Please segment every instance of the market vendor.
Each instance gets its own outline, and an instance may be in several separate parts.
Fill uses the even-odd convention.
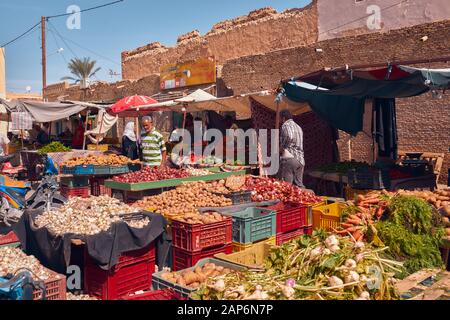
[[[36,128],[38,131],[37,137],[37,141],[38,145],[42,146],[46,145],[50,143],[49,130],[49,124],[47,123],[45,123],[43,128],[39,126]]]
[[[301,188],[305,188],[303,184],[303,176],[305,164],[303,146],[303,132],[300,126],[294,122],[292,114],[287,110],[283,110],[280,114],[281,123],[283,123],[280,132],[280,169],[279,171],[280,179],[295,185]]]
[[[84,137],[85,129],[83,126],[82,122],[78,119],[76,119],[74,123],[75,125],[75,130],[72,142],[72,148],[75,149],[79,149],[83,148],[84,141]]]
[[[145,116],[142,120],[144,131],[141,135],[141,140],[140,144],[141,148],[142,159],[145,166],[154,166],[152,167],[160,166],[164,167],[166,162],[167,153],[165,145],[162,134],[157,131],[154,126],[153,119],[151,116]]]
[[[128,122],[126,125],[123,135],[122,140],[122,154],[132,160],[134,160],[138,159],[138,145],[137,138],[135,132],[135,127],[134,122]]]

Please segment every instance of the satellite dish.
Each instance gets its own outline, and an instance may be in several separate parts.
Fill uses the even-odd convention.
[[[31,92],[31,88],[32,90],[31,86],[27,86],[26,89],[26,90],[27,93]]]

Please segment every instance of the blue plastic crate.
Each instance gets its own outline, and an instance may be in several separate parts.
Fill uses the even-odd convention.
[[[69,167],[65,166],[61,168],[63,169],[61,170],[63,174],[75,174],[76,170],[76,167]]]
[[[110,166],[110,174],[124,174],[129,172],[129,168],[128,165],[123,165],[121,166]]]
[[[94,166],[92,165],[89,165],[85,166],[76,166],[75,169],[75,175],[93,175],[94,173]]]
[[[233,242],[236,242],[244,244],[248,244],[271,237],[276,235],[276,211],[267,209],[250,207],[243,211],[232,213],[223,213],[226,215],[231,215],[233,222]]]
[[[109,175],[110,173],[110,167],[108,166],[100,166],[96,165],[95,167],[94,165],[94,174],[99,175]]]

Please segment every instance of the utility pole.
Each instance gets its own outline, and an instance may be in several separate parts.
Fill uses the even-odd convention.
[[[42,37],[41,35],[42,43],[42,86],[43,86],[42,90],[43,100],[45,100],[46,79],[46,41],[45,37],[46,33],[45,31],[46,17],[42,16],[41,19],[41,31]]]

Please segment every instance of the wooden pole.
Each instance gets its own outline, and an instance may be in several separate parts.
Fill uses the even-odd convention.
[[[41,45],[42,51],[42,90],[43,100],[45,101],[46,78],[46,31],[45,33],[46,25],[46,19],[43,15],[41,18],[41,33],[42,47]]]
[[[99,139],[101,132],[103,124],[103,123],[105,112],[102,113],[100,128],[99,129],[99,135],[97,136],[96,143],[97,148],[98,150],[99,140]]]
[[[275,128],[278,129],[280,128],[280,104],[278,100],[277,102],[276,118],[276,124]]]
[[[90,114],[90,110],[88,110],[86,114],[85,131],[84,133],[86,133],[88,125],[89,118]],[[83,149],[81,150],[85,150],[86,146],[86,135],[84,135],[83,140]]]

